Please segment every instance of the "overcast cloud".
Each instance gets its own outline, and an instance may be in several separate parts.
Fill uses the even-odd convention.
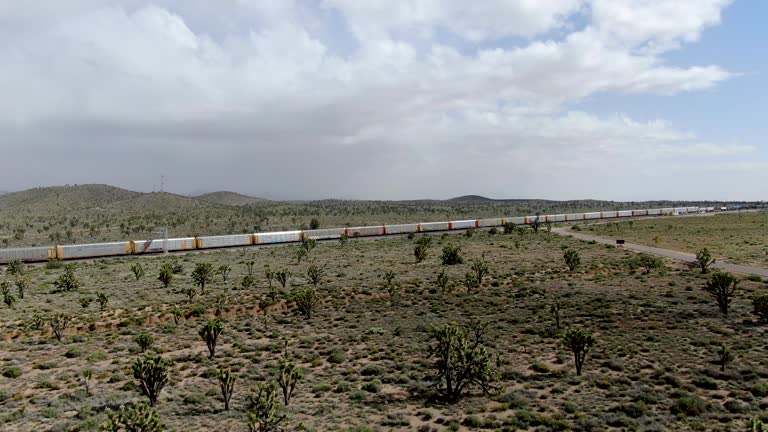
[[[754,142],[716,142],[663,120],[641,121],[619,112],[599,115],[578,107],[583,99],[608,94],[624,97],[640,94],[659,95],[659,102],[692,92],[709,92],[724,81],[740,79],[740,73],[713,61],[702,64],[675,64],[668,55],[698,43],[707,29],[718,25],[731,0],[486,0],[479,2],[444,0],[66,0],[0,1],[0,158],[0,189],[10,190],[64,183],[106,183],[137,190],[151,191],[165,173],[169,190],[182,193],[225,189],[277,198],[362,198],[377,199],[444,198],[466,194],[509,197],[637,199],[670,198],[765,199],[768,163]]]

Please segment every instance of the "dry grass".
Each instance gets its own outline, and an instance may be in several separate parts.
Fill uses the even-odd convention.
[[[15,378],[0,377],[0,427],[4,430],[97,430],[106,408],[141,399],[129,369],[139,354],[133,337],[143,331],[155,335],[153,350],[175,361],[171,383],[162,393],[158,413],[171,430],[243,431],[247,388],[272,377],[287,340],[288,355],[307,371],[287,411],[292,427],[302,423],[309,431],[470,430],[560,430],[729,431],[743,429],[746,419],[762,414],[768,405],[763,392],[768,374],[764,327],[751,322],[749,296],[767,291],[763,283],[744,281],[727,323],[702,291],[703,277],[674,264],[645,276],[627,268],[632,253],[547,234],[503,235],[476,234],[470,238],[459,234],[435,238],[428,260],[415,266],[412,241],[405,238],[320,244],[310,255],[312,263],[327,270],[320,290],[325,300],[310,322],[285,303],[270,311],[266,331],[258,304],[268,292],[262,269],[287,269],[293,274],[288,287],[307,285],[302,276],[310,263],[296,264],[293,247],[200,254],[180,259],[185,271],[165,290],[155,278],[166,257],[100,261],[79,265],[77,273],[85,284],[78,292],[54,293],[52,282],[63,270],[37,267],[28,270],[34,285],[14,309],[3,309],[1,353],[2,370],[17,366],[22,374]],[[489,345],[499,358],[499,394],[490,396],[473,394],[454,405],[434,404],[431,389],[431,360],[426,356],[429,325],[453,321],[465,322],[474,317],[490,322]],[[547,308],[555,295],[562,300],[564,325],[585,328],[597,335],[597,347],[588,355],[583,377],[576,377],[570,354],[562,347]],[[234,267],[226,285],[219,279],[190,305],[179,289],[192,285],[190,273],[198,261]],[[227,292],[226,325],[215,359],[211,360],[196,330],[213,314],[215,296]],[[60,344],[45,330],[30,329],[32,316],[62,311],[75,315],[76,323]],[[484,255],[492,271],[477,294],[469,295],[460,283],[472,260]],[[238,377],[231,411],[225,413],[213,371],[219,366],[231,367]],[[444,267],[439,263],[440,248],[449,241],[461,244],[466,264]],[[723,341],[739,356],[724,374],[713,364],[715,347]],[[243,290],[238,284],[245,272],[243,261],[255,259],[258,287]],[[381,274],[393,269],[402,292],[399,301],[389,299]],[[564,247],[577,248],[583,264],[573,273],[567,272],[561,255]],[[452,292],[438,293],[431,282],[443,268],[451,275]],[[77,300],[103,292],[111,297],[103,313],[95,302],[84,310]],[[80,372],[87,367],[94,371],[91,396],[84,393]],[[128,267],[138,261],[146,265],[146,277],[136,282]],[[177,304],[189,315],[176,326],[168,310]],[[674,413],[675,405],[686,402],[692,404],[687,416]]]

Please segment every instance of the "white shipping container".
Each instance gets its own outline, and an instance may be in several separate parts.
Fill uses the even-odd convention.
[[[345,228],[329,228],[325,229],[309,230],[303,231],[304,238],[308,238],[320,240],[325,239],[338,239],[345,232]]]
[[[632,215],[632,211],[630,210],[624,210],[622,211],[618,211],[618,217],[631,217]]]
[[[522,225],[526,223],[526,218],[524,217],[511,217],[507,218],[504,218],[504,221],[508,223],[512,223],[516,225]]]
[[[601,213],[599,212],[590,212],[584,214],[584,219],[599,219],[601,215]]]
[[[662,209],[648,209],[647,212],[648,215],[658,215],[662,214]]]
[[[648,210],[632,210],[632,216],[644,216],[648,215]]]
[[[252,244],[252,234],[238,234],[236,235],[210,236],[198,237],[199,248],[213,248],[222,247],[245,246]]]
[[[31,247],[27,248],[22,248],[0,249],[0,263],[7,263],[13,260],[32,261],[43,261],[49,259],[49,252],[51,248],[47,247]]]
[[[613,218],[618,217],[618,212],[616,211],[603,211],[605,212],[601,212],[601,218]]]
[[[440,231],[449,230],[449,222],[429,222],[427,223],[423,223],[419,224],[420,232]]]
[[[566,220],[568,221],[583,220],[584,218],[584,213],[577,213],[575,214],[566,214]]]
[[[465,220],[461,221],[453,221],[449,222],[449,228],[453,230],[466,229],[473,228],[477,226],[477,221],[475,220]]]
[[[566,221],[566,215],[564,214],[557,214],[555,215],[548,215],[547,214],[546,219],[551,222],[562,222]]]
[[[395,225],[386,225],[386,233],[389,234],[414,233],[418,232],[418,224],[397,224]]]
[[[278,232],[260,233],[254,234],[256,244],[275,244],[279,243],[300,242],[301,240],[301,231],[287,231],[283,232]]]
[[[105,256],[124,255],[129,254],[131,251],[130,242],[111,242],[107,243],[82,244],[74,245],[66,245],[60,246],[62,256],[57,257],[60,259],[81,258]]]
[[[365,226],[363,227],[357,227],[347,228],[347,235],[350,237],[373,236],[377,236],[384,235],[384,226]]]
[[[478,223],[480,227],[497,227],[502,225],[502,219],[500,218],[492,218],[490,219],[482,219],[478,220]]]
[[[691,213],[695,213],[699,211],[699,207],[695,207],[696,206],[692,207],[687,207],[687,212]]]
[[[133,253],[141,253],[160,252],[164,250],[164,239],[156,239],[152,240],[141,240],[133,241]],[[168,239],[167,244],[168,245],[167,249],[171,251],[188,250],[195,249],[195,237],[188,237],[186,238],[174,238]]]

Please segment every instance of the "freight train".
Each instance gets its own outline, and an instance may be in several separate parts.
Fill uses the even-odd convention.
[[[510,217],[403,224],[322,229],[211,236],[125,241],[86,244],[58,245],[47,247],[36,247],[0,249],[0,264],[15,260],[30,262],[120,256],[129,256],[159,253],[167,249],[172,252],[301,242],[306,239],[324,240],[341,238],[345,233],[349,238],[393,235],[398,234],[419,233],[499,227],[509,223],[517,225],[529,225],[537,220],[541,222],[574,222],[592,220],[647,216],[674,215],[714,211],[713,207],[702,208],[696,207],[658,208],[657,209],[609,211],[563,214]]]

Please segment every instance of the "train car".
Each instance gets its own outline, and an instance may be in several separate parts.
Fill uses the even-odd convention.
[[[686,209],[688,213],[698,213],[699,211],[699,207],[694,206],[692,207],[687,207],[687,209]]]
[[[526,224],[526,217],[509,217],[502,220],[507,223],[511,223],[517,225],[522,225]]]
[[[630,210],[623,210],[616,213],[618,213],[618,217],[629,217],[633,216],[633,212]]]
[[[648,209],[647,211],[647,215],[661,215],[662,213],[662,209]]]
[[[165,239],[154,239],[152,240],[140,240],[132,241],[131,244],[132,253],[137,254],[162,252],[164,249]],[[171,238],[167,240],[167,251],[175,251],[192,250],[196,248],[196,238],[192,237],[188,237],[184,238]]]
[[[382,224],[382,226],[370,226],[354,227],[346,228],[346,232],[349,237],[357,237],[374,236],[378,236],[385,235],[385,228]]]
[[[56,258],[56,248],[52,247],[28,247],[26,248],[22,248],[0,249],[0,264],[6,264],[14,260],[20,260],[26,262],[46,261],[47,260]]]
[[[610,218],[614,218],[618,217],[618,212],[616,211],[604,211],[602,212],[601,213],[601,218],[606,219]]]
[[[601,215],[601,213],[599,212],[589,212],[584,214],[584,219],[592,220],[596,219],[600,219]]]
[[[632,216],[644,216],[648,215],[648,210],[632,210],[631,213]]]
[[[131,242],[124,241],[122,242],[96,243],[88,244],[62,245],[57,248],[57,259],[64,259],[85,258],[110,256],[127,255],[133,253]]]
[[[574,214],[566,214],[566,221],[584,220],[584,213],[576,213]]]
[[[302,239],[302,231],[285,231],[283,232],[277,232],[259,233],[253,234],[254,238],[254,244],[272,244],[283,243],[300,242]]]
[[[566,221],[566,215],[564,214],[557,214],[555,215],[547,215],[546,217],[547,221],[552,222],[562,222]]]
[[[326,229],[306,230],[302,232],[302,240],[307,239],[323,240],[330,239],[339,239],[344,234],[345,230],[344,228],[324,228]]]
[[[418,232],[418,223],[412,224],[404,224],[386,225],[385,228],[386,234],[395,234],[414,233]]]
[[[479,227],[497,227],[503,225],[503,222],[501,218],[492,218],[488,219],[480,219],[477,221]]]
[[[674,208],[673,213],[674,214],[676,215],[687,214],[687,207],[677,207],[679,208]]]
[[[423,232],[442,231],[449,230],[449,222],[429,222],[425,223],[419,223],[419,232]]]
[[[226,247],[247,246],[254,244],[253,238],[253,234],[239,234],[235,235],[207,236],[197,237],[196,248],[200,249]]]
[[[459,230],[463,229],[476,228],[479,226],[477,220],[462,220],[460,221],[452,221],[448,222],[450,230]]]
[[[661,210],[661,214],[666,215],[670,215],[674,214],[675,210],[674,208],[662,208]]]

